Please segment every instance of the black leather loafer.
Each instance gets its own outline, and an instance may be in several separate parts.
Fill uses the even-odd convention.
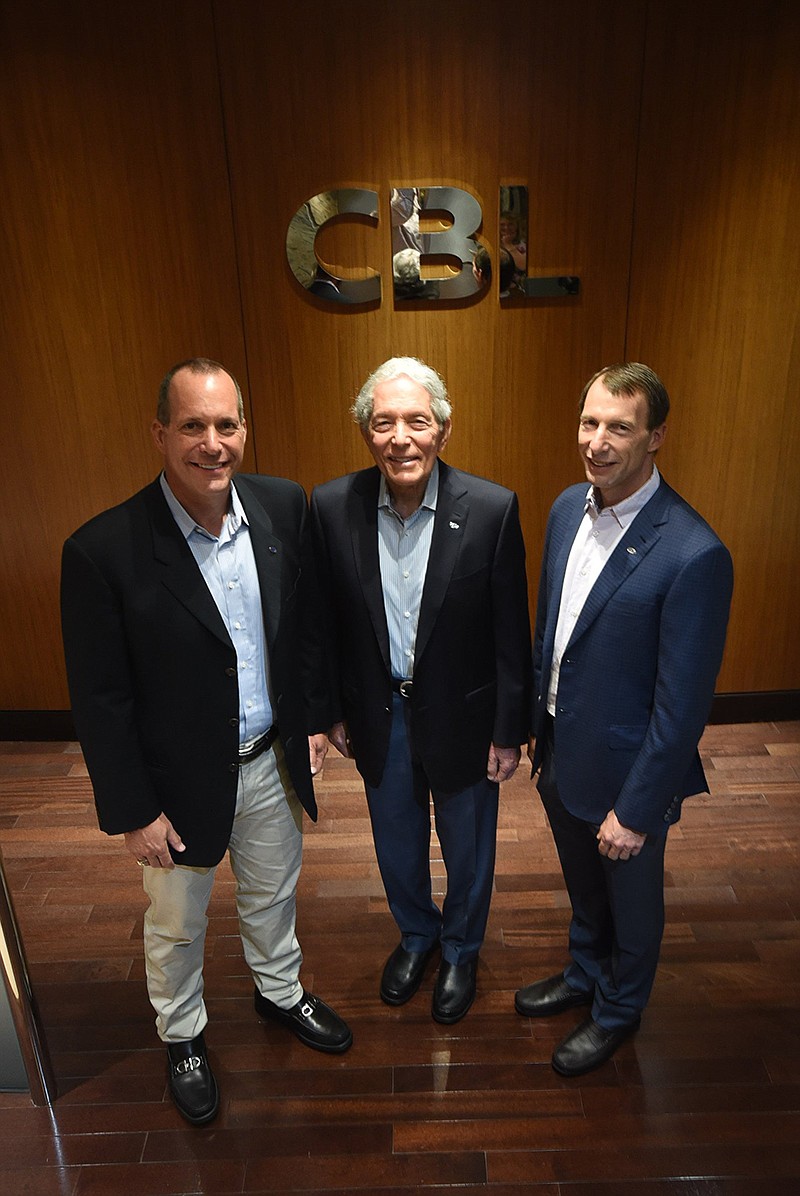
[[[352,1033],[346,1023],[327,1005],[319,998],[304,990],[301,1000],[294,1006],[288,1009],[280,1008],[256,990],[254,997],[255,1010],[260,1017],[275,1021],[289,1029],[304,1044],[314,1049],[329,1053],[342,1053],[351,1046],[353,1039]]]
[[[168,1064],[168,1079],[170,1094],[178,1110],[185,1119],[196,1126],[210,1122],[218,1113],[219,1097],[216,1081],[207,1059],[203,1033],[191,1040],[167,1044]]]
[[[442,959],[433,993],[432,1016],[438,1023],[449,1024],[457,1022],[466,1014],[474,1001],[476,989],[477,958],[456,966]]]
[[[573,989],[567,982],[562,973],[529,985],[515,993],[515,1010],[524,1017],[542,1017],[557,1014],[577,1006],[591,1004],[593,997],[593,992],[583,992]]]
[[[551,1062],[555,1071],[564,1076],[571,1077],[583,1074],[599,1066],[610,1058],[625,1039],[639,1028],[640,1019],[618,1029],[608,1030],[601,1027],[589,1016],[569,1034],[554,1051]]]
[[[428,962],[436,950],[436,945],[423,952],[409,952],[400,943],[395,949],[387,961],[383,972],[379,990],[381,999],[387,1004],[397,1006],[405,1004],[419,989]]]

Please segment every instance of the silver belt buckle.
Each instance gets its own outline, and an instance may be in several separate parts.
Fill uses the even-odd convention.
[[[413,680],[402,680],[398,686],[400,695],[406,699],[410,699],[412,697],[413,689]]]

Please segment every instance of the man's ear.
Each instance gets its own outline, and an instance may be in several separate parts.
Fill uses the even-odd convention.
[[[655,453],[662,447],[666,436],[666,423],[664,423],[651,431],[648,451]]]
[[[155,419],[151,425],[151,433],[157,449],[163,454],[164,451],[163,442],[165,427],[158,419]]]

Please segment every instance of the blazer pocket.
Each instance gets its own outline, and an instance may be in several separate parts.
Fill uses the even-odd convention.
[[[609,727],[607,743],[610,748],[616,750],[629,750],[639,748],[643,742],[647,732],[647,724],[641,725],[616,725]]]

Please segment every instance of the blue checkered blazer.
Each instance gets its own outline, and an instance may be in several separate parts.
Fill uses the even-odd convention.
[[[679,818],[683,797],[708,789],[697,746],[707,719],[723,652],[733,581],[731,555],[710,527],[663,479],[658,489],[627,530],[592,588],[562,659],[554,725],[556,781],[563,804],[576,816],[599,825],[612,807],[625,827],[661,835]],[[570,486],[556,501],[549,516],[538,599],[534,649],[533,728],[538,740],[534,768],[538,767],[559,603],[568,556],[584,512],[587,485]]]

